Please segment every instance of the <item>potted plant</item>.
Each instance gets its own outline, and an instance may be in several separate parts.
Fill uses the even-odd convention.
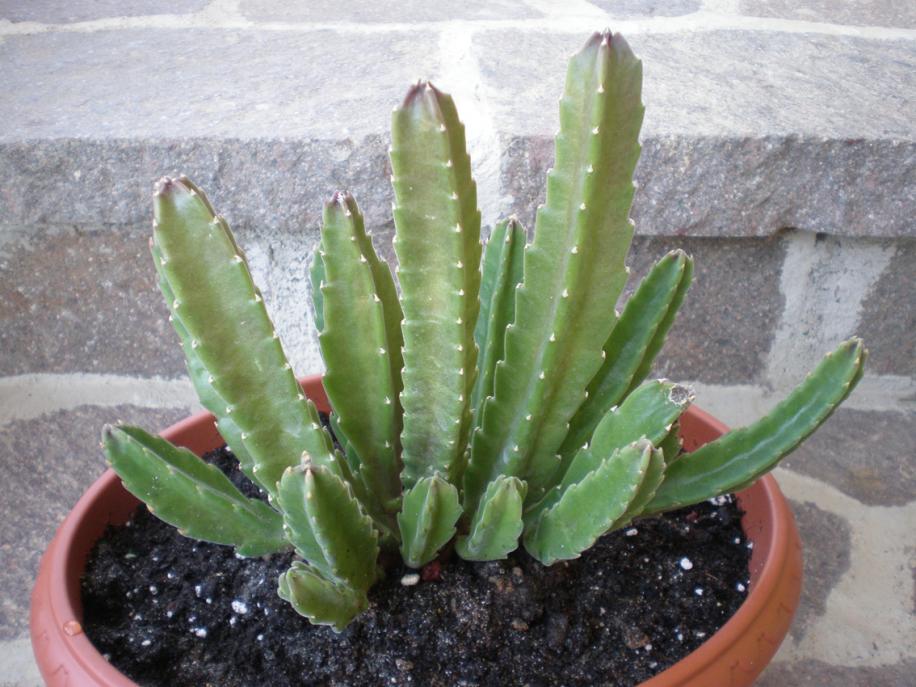
[[[299,386],[230,228],[190,179],[163,179],[156,185],[152,256],[195,389],[220,430],[217,436],[208,414],[196,416],[156,437],[137,427],[105,427],[103,446],[113,469],[88,492],[45,555],[33,602],[32,638],[43,674],[52,685],[61,670],[78,683],[130,684],[93,649],[80,628],[78,584],[86,553],[109,521],[126,521],[136,503],[118,483],[187,537],[234,547],[238,557],[294,556],[277,581],[278,595],[309,621],[341,633],[368,609],[371,587],[400,565],[438,575],[443,554],[478,563],[526,554],[548,571],[585,553],[604,535],[669,511],[741,490],[746,530],[757,547],[750,596],[730,623],[692,655],[646,683],[657,685],[751,683],[785,635],[798,592],[799,557],[794,523],[772,478],[757,481],[822,423],[860,380],[866,353],[858,339],[845,342],[765,418],[733,433],[692,407],[693,394],[682,385],[646,378],[690,283],[693,261],[679,250],[662,257],[617,315],[614,309],[627,277],[625,262],[633,229],[629,216],[641,121],[641,65],[620,35],[595,34],[569,66],[546,202],[539,210],[532,243],[514,218],[497,225],[482,249],[480,219],[462,127],[451,98],[427,82],[415,84],[393,116],[391,157],[400,295],[388,266],[378,258],[353,196],[338,191],[325,206],[320,246],[311,265],[315,318],[327,374]],[[244,493],[218,469],[196,457],[224,441],[248,480],[267,498]],[[330,414],[330,431],[322,425],[318,408]]]

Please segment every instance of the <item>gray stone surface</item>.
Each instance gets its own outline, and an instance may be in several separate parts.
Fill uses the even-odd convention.
[[[741,0],[738,11],[748,16],[770,17],[848,25],[879,26],[902,28],[916,28],[916,4],[905,0],[858,0],[837,2],[836,0]]]
[[[768,236],[787,226],[837,235],[864,236],[916,236],[916,226],[911,219],[916,211],[916,149],[911,142],[888,140],[824,140],[816,137],[782,136],[689,137],[648,135],[644,134],[642,154],[636,171],[637,191],[632,214],[640,233],[659,235],[719,236]],[[517,213],[526,224],[533,221],[536,206],[543,201],[545,176],[554,159],[553,138],[543,136],[510,137],[504,145],[501,182],[504,199],[501,209],[504,214]],[[545,99],[554,117],[553,99]]]
[[[337,0],[310,0],[306,2],[278,3],[272,0],[241,0],[240,11],[246,18],[257,21],[278,22],[360,22],[376,24],[385,23],[407,23],[449,21],[455,20],[522,19],[540,17],[542,13],[523,2],[514,2],[510,0],[477,0],[454,3],[439,3],[426,0],[403,0],[379,3],[368,0],[342,3]]]
[[[590,3],[608,12],[609,16],[613,18],[636,18],[660,16],[678,16],[692,13],[700,9],[702,4],[699,0],[589,0]]]
[[[64,225],[52,230],[32,231],[0,244],[0,362],[0,375],[46,372],[86,372],[177,376],[185,373],[179,342],[167,321],[167,311],[156,286],[148,248],[148,230],[118,228],[101,231],[80,231]]]
[[[644,63],[646,112],[643,155],[636,175],[640,185],[633,215],[644,233],[706,235],[767,235],[787,226],[836,234],[876,236],[916,234],[916,134],[904,111],[915,86],[914,52],[907,42],[749,32],[716,31],[691,34],[639,34],[629,40]],[[477,49],[496,58],[480,61],[484,80],[490,91],[499,131],[507,140],[501,175],[506,211],[516,211],[527,221],[542,194],[543,174],[553,161],[551,138],[558,122],[556,100],[563,83],[563,69],[545,69],[543,65],[560,65],[578,46],[581,37],[532,32],[518,35],[487,31],[474,39]],[[876,71],[894,76],[887,82],[875,77]]]
[[[209,4],[209,0],[184,0],[180,3],[168,0],[92,0],[92,2],[76,2],[72,0],[0,0],[0,18],[15,22],[29,21],[47,23],[70,23],[116,17],[162,14],[189,14],[204,8]]]
[[[0,225],[75,225],[80,226],[141,225],[148,228],[152,210],[152,186],[161,175],[186,174],[202,187],[233,226],[249,226],[264,232],[296,234],[319,223],[322,204],[337,189],[351,189],[371,224],[387,222],[391,216],[387,138],[373,136],[359,140],[227,140],[174,138],[102,141],[51,140],[0,145],[0,174],[17,180],[15,187],[6,187],[0,197]]]
[[[100,429],[104,423],[118,420],[141,425],[151,430],[159,430],[180,419],[185,413],[181,411],[146,410],[128,406],[105,408],[83,406],[68,412],[57,412],[34,420],[13,422],[0,428],[0,465],[4,478],[0,484],[0,501],[3,505],[3,516],[0,520],[0,550],[4,563],[0,568],[0,588],[3,592],[0,608],[0,639],[12,639],[27,629],[29,597],[41,555],[56,528],[84,491],[105,469],[104,459],[98,447]]]
[[[867,367],[872,374],[894,374],[916,377],[916,240],[897,243],[897,251],[887,267],[862,304],[859,327],[866,340],[870,354]]]
[[[851,526],[843,517],[820,509],[812,503],[791,501],[804,549],[804,569],[802,595],[790,632],[793,639],[798,642],[804,637],[810,624],[817,617],[825,614],[828,594],[850,568]]]
[[[764,373],[766,358],[783,303],[779,288],[778,273],[785,249],[777,239],[699,239],[640,237],[634,239],[630,258],[631,276],[628,291],[647,273],[653,263],[669,250],[680,248],[693,256],[695,265],[693,282],[654,369],[654,374],[684,381],[698,381],[713,384],[752,383]]]
[[[755,31],[718,30],[680,33],[637,33],[626,37],[644,67],[645,133],[652,136],[689,134],[693,137],[776,136],[810,136],[833,139],[898,139],[914,142],[916,132],[906,109],[916,85],[916,55],[909,41]],[[482,75],[496,109],[498,130],[518,136],[552,135],[558,123],[556,103],[564,82],[566,60],[583,44],[583,35],[540,32],[493,31],[479,32],[474,38]]]
[[[392,106],[399,102],[411,81],[419,74],[435,75],[439,67],[437,36],[429,31],[344,35],[331,31],[295,32],[201,29],[159,29],[10,36],[0,46],[0,86],[6,94],[0,105],[4,126],[0,142],[44,138],[104,139],[161,137],[165,139],[202,137],[282,139],[288,137],[339,141],[387,131]]]
[[[12,68],[0,71],[0,85],[8,95],[0,104],[0,175],[17,180],[0,194],[0,224],[69,223],[131,223],[146,215],[144,195],[151,179],[178,166],[204,181],[244,175],[259,182],[259,191],[231,194],[228,209],[237,224],[295,229],[303,202],[309,209],[338,185],[350,186],[360,198],[369,198],[369,217],[377,223],[387,221],[387,135],[390,109],[414,77],[446,75],[443,87],[452,89],[466,58],[440,54],[441,35],[431,29],[345,34],[332,31],[270,31],[255,29],[166,29],[8,36],[0,46],[0,60]],[[636,34],[631,41],[645,63],[647,116],[634,215],[643,234],[710,236],[768,235],[787,225],[835,234],[889,236],[916,235],[916,132],[906,112],[914,81],[914,53],[908,42],[748,31]],[[475,103],[459,97],[459,109],[490,121],[502,149],[501,178],[480,181],[505,197],[498,209],[531,218],[549,165],[566,57],[582,43],[582,34],[480,30],[472,38],[482,83],[471,72],[472,90],[489,104],[487,111],[471,111]],[[258,201],[279,198],[275,210]]]
[[[848,410],[840,407],[828,421],[798,449],[782,462],[783,467],[814,477],[830,484],[867,505],[882,506],[900,506],[916,500],[916,413]]]
[[[769,666],[755,684],[756,687],[911,687],[913,675],[916,670],[916,660],[910,659],[897,664],[869,667],[839,666],[811,659],[790,663],[776,664]],[[836,628],[836,632],[842,632],[842,628]]]

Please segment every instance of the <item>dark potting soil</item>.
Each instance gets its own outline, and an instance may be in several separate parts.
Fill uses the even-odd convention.
[[[237,558],[231,548],[188,540],[140,507],[128,525],[109,528],[90,555],[82,585],[85,632],[112,664],[141,685],[177,686],[398,685],[635,685],[658,673],[696,649],[734,614],[747,594],[750,547],[740,526],[740,511],[732,497],[725,497],[637,523],[632,528],[609,534],[577,560],[544,567],[520,550],[501,562],[470,563],[453,556],[424,568],[419,584],[409,585],[412,569],[392,568],[370,593],[371,607],[342,633],[311,625],[276,595],[277,577],[290,566],[291,554],[255,559]],[[207,456],[251,497],[260,491],[242,475],[230,453],[223,449]]]

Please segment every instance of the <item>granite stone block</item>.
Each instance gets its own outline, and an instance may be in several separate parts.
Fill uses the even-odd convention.
[[[793,639],[799,642],[805,635],[809,626],[816,617],[824,615],[828,596],[833,588],[849,569],[852,529],[850,523],[839,515],[822,510],[812,503],[791,501],[791,506],[795,516],[804,549],[804,565],[802,595],[790,632]]]
[[[344,34],[329,30],[287,32],[283,31],[182,28],[145,31],[56,32],[6,37],[0,45],[0,86],[6,94],[0,105],[4,124],[0,140],[5,142],[37,139],[118,139],[253,138],[343,141],[388,131],[391,108],[400,102],[410,83],[420,74],[432,76],[439,72],[438,34],[427,30],[373,34]]]
[[[643,62],[646,114],[634,216],[645,233],[704,235],[768,235],[786,226],[830,233],[866,236],[912,236],[916,228],[911,219],[916,213],[916,138],[901,88],[914,82],[914,53],[907,42],[746,31],[716,31],[691,34],[635,34],[628,39]],[[581,44],[581,36],[531,32],[513,36],[493,31],[475,37],[476,49],[494,58],[481,61],[483,79],[490,92],[498,131],[506,141],[502,166],[503,212],[515,211],[528,222],[542,194],[544,173],[553,161],[551,138],[558,125],[557,99],[563,86],[565,60]]]
[[[73,372],[176,376],[186,373],[178,339],[167,321],[167,310],[158,289],[148,247],[149,230],[120,227],[86,232],[65,225],[51,229],[7,234],[0,244],[0,363],[0,375]]]
[[[758,687],[860,687],[910,687],[916,667],[916,659],[910,658],[896,664],[860,667],[856,666],[835,665],[815,659],[805,659],[791,663],[779,663],[769,666],[754,685]]]
[[[782,462],[784,467],[822,480],[867,505],[878,506],[902,506],[916,499],[916,464],[913,459],[916,454],[916,414],[909,412],[851,410],[840,407],[829,420],[798,449]]]
[[[869,352],[868,369],[873,374],[891,374],[916,377],[916,241],[898,241],[894,256],[863,302],[860,312],[859,328],[866,341]]]
[[[110,18],[166,14],[191,14],[204,8],[209,4],[209,0],[184,0],[180,4],[167,0],[93,0],[89,2],[80,2],[72,0],[46,0],[27,2],[20,0],[0,0],[0,18],[13,22],[29,21],[54,24],[58,22],[62,24]]]
[[[860,0],[852,2],[837,2],[833,0],[741,0],[738,7],[741,14],[759,17],[768,17],[845,25],[894,27],[895,28],[916,28],[916,4],[902,0]]]
[[[453,3],[429,2],[425,0],[401,0],[397,2],[378,3],[371,0],[359,0],[355,2],[340,2],[336,0],[313,0],[297,3],[292,2],[278,3],[271,0],[241,0],[240,11],[248,19],[260,22],[352,22],[378,24],[397,23],[409,24],[413,23],[461,20],[516,19],[536,18],[543,15],[537,9],[523,2],[514,2],[510,0],[480,1]]]
[[[700,9],[702,4],[699,0],[589,0],[590,3],[606,11],[612,18],[631,19],[646,18],[658,16],[679,16],[693,13]]]

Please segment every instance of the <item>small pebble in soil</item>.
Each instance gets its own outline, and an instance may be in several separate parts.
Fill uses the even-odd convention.
[[[254,559],[237,557],[231,548],[194,542],[139,508],[127,527],[110,527],[91,553],[82,583],[85,633],[111,662],[143,687],[215,684],[231,687],[265,684],[266,674],[272,687],[311,685],[379,686],[392,684],[545,687],[550,684],[630,687],[648,679],[693,651],[730,618],[747,596],[751,549],[740,527],[740,511],[730,495],[649,520],[606,536],[580,558],[544,567],[519,550],[504,561],[469,563],[451,554],[418,572],[396,564],[371,590],[369,609],[341,633],[311,625],[276,595],[277,576],[290,566],[290,553]],[[227,450],[208,455],[248,497],[264,498],[264,494],[246,479]]]

